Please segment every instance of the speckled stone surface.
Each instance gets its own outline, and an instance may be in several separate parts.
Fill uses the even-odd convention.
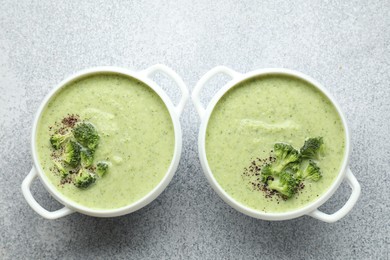
[[[0,19],[0,259],[102,259],[115,258],[140,259],[389,259],[390,243],[389,169],[390,165],[390,5],[388,1],[204,1],[136,1],[131,2],[108,1],[19,1],[7,0],[1,2]],[[351,130],[353,147],[350,165],[362,186],[362,195],[358,203],[346,217],[334,224],[328,224],[306,216],[289,221],[270,222],[253,219],[234,210],[223,202],[210,187],[202,173],[197,154],[197,138],[199,119],[192,104],[188,102],[181,121],[184,136],[182,160],[170,185],[153,203],[135,213],[117,218],[102,219],[85,216],[77,213],[54,221],[44,220],[28,206],[21,193],[20,185],[32,166],[30,151],[30,138],[33,116],[43,98],[54,85],[69,75],[83,68],[100,65],[118,65],[138,71],[156,63],[164,63],[179,73],[191,90],[201,76],[215,65],[225,65],[242,72],[268,67],[284,67],[299,70],[321,81],[337,99],[345,113]],[[348,198],[351,189],[344,183],[330,200],[320,208],[328,213],[342,206]],[[60,208],[60,204],[51,198],[38,181],[33,186],[33,192],[39,202],[51,210]],[[218,77],[210,82],[202,94],[206,103],[228,78]],[[158,75],[154,77],[174,99],[178,98],[178,89],[167,78]]]

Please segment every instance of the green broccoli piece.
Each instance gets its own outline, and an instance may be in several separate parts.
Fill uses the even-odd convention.
[[[268,189],[275,190],[283,195],[288,198],[292,197],[296,191],[299,183],[292,175],[286,172],[281,172],[278,177],[274,176],[273,179],[268,179],[267,183]]]
[[[76,140],[85,147],[89,148],[90,150],[94,151],[95,149],[98,145],[100,138],[96,129],[93,124],[92,124],[88,122],[84,122],[77,124],[73,130],[73,133]]]
[[[283,171],[287,166],[291,163],[297,162],[300,158],[299,152],[295,149],[291,145],[283,143],[276,143],[274,146],[274,152],[276,157],[276,161],[273,163],[273,167],[274,171],[279,172]]]
[[[96,172],[100,177],[104,176],[107,172],[108,168],[108,163],[104,161],[100,161],[102,162],[98,162],[96,166]]]
[[[80,162],[80,152],[81,148],[80,144],[74,141],[70,141],[66,143],[64,152],[63,157],[64,162],[65,162],[71,166],[74,167],[78,166]]]
[[[318,157],[319,152],[323,149],[323,138],[321,137],[317,137],[315,138],[310,138],[306,140],[304,144],[300,150],[300,152],[303,158],[313,159]]]
[[[65,170],[64,166],[59,162],[55,161],[53,161],[55,166],[60,174],[61,178],[66,178],[68,176],[69,172]]]
[[[92,165],[94,157],[94,153],[89,149],[85,148],[83,148],[80,150],[81,164],[84,167],[88,167]]]
[[[320,169],[315,162],[311,161],[310,161],[306,167],[306,168],[302,170],[298,170],[298,171],[296,174],[298,180],[307,180],[318,181],[322,176]]]
[[[72,134],[70,131],[69,133],[63,134],[57,133],[53,134],[50,138],[50,142],[54,149],[59,149],[63,143],[69,139],[72,135]]]
[[[93,174],[82,168],[81,168],[74,179],[74,185],[78,188],[84,189],[88,187],[96,181],[96,175]]]
[[[276,158],[274,162],[264,166],[261,171],[261,181],[268,186],[269,189],[278,191],[280,193],[285,197],[289,198],[297,191],[298,182],[293,175],[299,167],[300,161],[300,156],[298,151],[288,144],[282,143],[276,143],[274,146],[274,153]]]
[[[262,170],[263,175],[268,173],[265,171],[271,171],[277,174],[283,171],[287,168],[288,168],[289,164],[292,163],[299,161],[300,157],[299,152],[290,145],[289,144],[281,143],[276,143],[274,146],[274,153],[276,158],[275,162],[273,162],[268,166],[270,167],[264,167]]]
[[[261,180],[263,183],[267,183],[268,179],[274,175],[274,173],[270,164],[268,164],[264,166],[261,170]]]

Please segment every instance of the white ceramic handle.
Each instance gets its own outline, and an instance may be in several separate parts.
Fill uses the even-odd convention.
[[[332,223],[337,221],[344,217],[353,207],[356,203],[361,193],[361,187],[356,178],[353,174],[349,168],[347,170],[347,175],[346,173],[345,179],[351,188],[352,192],[350,197],[344,206],[336,212],[332,214],[327,214],[323,212],[322,212],[317,209],[310,213],[308,215],[315,218],[325,222]]]
[[[217,66],[212,69],[205,74],[198,82],[195,87],[192,93],[192,100],[197,111],[201,119],[203,118],[205,111],[205,109],[202,104],[200,100],[200,93],[203,87],[211,78],[219,73],[221,73],[225,74],[229,76],[233,79],[241,75],[241,74],[231,69],[224,66]]]
[[[181,99],[177,106],[176,107],[176,111],[179,117],[182,113],[186,102],[188,100],[189,94],[188,90],[185,84],[179,75],[170,68],[162,64],[157,64],[152,66],[141,72],[144,76],[148,77],[152,74],[158,71],[160,71],[172,78],[179,87],[181,91],[182,95]]]
[[[34,198],[31,192],[30,188],[32,183],[38,175],[37,171],[36,171],[35,167],[33,167],[28,175],[27,175],[22,184],[22,192],[26,200],[32,209],[36,211],[38,214],[47,219],[57,219],[63,217],[72,213],[74,213],[74,211],[66,207],[64,207],[58,210],[52,212],[47,210],[40,205]]]

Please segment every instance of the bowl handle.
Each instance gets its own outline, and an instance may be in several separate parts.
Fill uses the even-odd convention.
[[[205,74],[198,82],[195,87],[192,93],[192,99],[198,113],[201,119],[203,118],[205,111],[205,109],[202,104],[200,100],[200,93],[203,87],[211,78],[219,73],[221,73],[225,74],[229,76],[233,79],[241,75],[241,74],[227,67],[223,66],[217,66],[212,69]]]
[[[36,171],[35,167],[33,167],[22,183],[22,192],[27,202],[33,210],[35,210],[38,214],[47,219],[57,219],[63,217],[72,213],[74,213],[74,211],[66,207],[64,207],[61,209],[52,212],[45,209],[35,200],[31,192],[30,188],[32,183],[36,178],[38,176],[38,172]]]
[[[327,214],[317,209],[308,214],[310,216],[325,222],[332,223],[337,221],[344,217],[353,207],[356,203],[361,193],[361,187],[356,178],[353,174],[349,168],[347,170],[347,175],[346,173],[345,179],[349,185],[351,187],[352,191],[351,195],[345,205],[340,209],[334,213],[332,214]]]
[[[148,77],[152,74],[158,71],[160,71],[164,73],[174,80],[175,82],[179,87],[181,91],[182,95],[180,102],[176,106],[176,112],[180,118],[180,116],[184,109],[185,104],[188,99],[189,95],[188,89],[187,88],[185,84],[179,75],[170,68],[162,64],[156,64],[140,72],[144,76]]]

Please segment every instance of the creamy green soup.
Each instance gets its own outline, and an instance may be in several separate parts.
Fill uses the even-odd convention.
[[[173,156],[174,146],[174,133],[173,124],[169,113],[165,105],[158,95],[148,86],[132,78],[117,74],[104,73],[92,75],[73,82],[64,88],[51,99],[44,110],[38,123],[36,149],[38,153],[39,163],[49,180],[57,190],[69,199],[86,207],[97,209],[110,209],[119,208],[135,202],[142,198],[158,185],[167,172]],[[50,156],[52,149],[49,139],[52,132],[49,128],[68,114],[77,114],[81,118],[94,124],[100,135],[100,142],[95,155],[95,161],[104,160],[111,162],[108,173],[87,189],[80,189],[71,184],[60,184],[61,179],[57,172],[53,171],[54,165]]]
[[[331,186],[339,172],[344,157],[345,147],[345,132],[340,118],[336,110],[327,97],[310,84],[297,78],[278,75],[269,75],[250,79],[232,88],[219,100],[214,109],[209,120],[206,133],[206,154],[209,165],[215,178],[221,187],[233,198],[240,203],[253,209],[265,212],[285,212],[294,210],[313,202]],[[254,188],[252,183],[259,176],[247,176],[242,172],[257,158],[268,158],[275,142],[283,142],[291,144],[298,149],[302,146],[305,138],[322,136],[325,144],[325,152],[318,163],[322,171],[323,177],[317,182],[304,181],[305,187],[291,198],[285,200],[275,197],[267,198],[263,192]]]

